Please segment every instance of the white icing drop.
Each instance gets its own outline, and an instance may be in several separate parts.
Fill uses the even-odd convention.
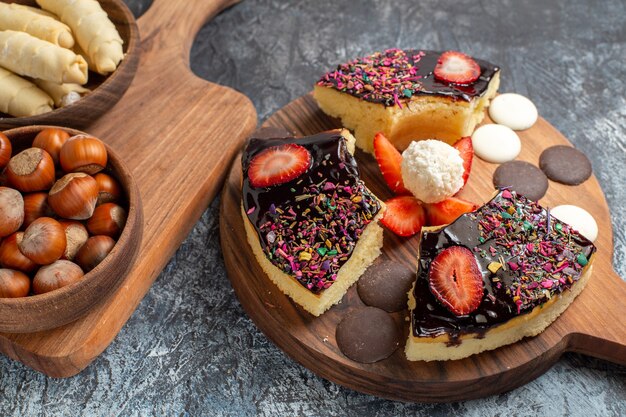
[[[575,205],[561,205],[551,209],[550,214],[565,223],[571,226],[585,237],[594,243],[598,235],[598,226],[592,215],[587,211]]]
[[[489,113],[492,120],[497,123],[508,127],[514,130],[524,130],[532,127],[538,118],[538,114],[536,106],[527,98],[519,94],[513,93],[506,93],[498,96],[492,100],[489,109]]]
[[[479,127],[472,136],[472,144],[474,149],[475,155],[488,162],[495,163],[504,163],[515,159],[519,154],[521,150],[521,143],[517,134],[507,126],[495,124],[490,124]]]

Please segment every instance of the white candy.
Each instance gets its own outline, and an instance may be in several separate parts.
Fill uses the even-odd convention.
[[[457,193],[463,185],[463,176],[464,170],[463,161],[457,149],[439,140],[428,139],[428,140],[413,141],[403,153],[401,169],[404,186],[413,193],[415,197],[425,203],[434,203],[439,202]]]
[[[493,99],[490,105],[489,110],[490,117],[494,122],[508,127],[514,130],[524,130],[529,128],[534,125],[538,117],[537,107],[529,99],[519,94],[511,93],[508,93],[499,95]]]
[[[480,127],[472,134],[472,144],[474,149],[475,155],[488,162],[495,163],[503,163],[515,159],[521,151],[521,143],[517,134],[507,126],[495,124],[488,124]]]
[[[561,221],[571,226],[585,237],[592,242],[596,240],[598,233],[598,227],[595,220],[591,214],[585,210],[575,205],[561,205],[550,209],[550,214]]]

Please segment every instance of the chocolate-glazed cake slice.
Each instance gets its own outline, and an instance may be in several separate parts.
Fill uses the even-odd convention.
[[[286,294],[311,314],[318,316],[340,300],[348,289],[380,253],[382,242],[382,230],[377,222],[383,211],[383,204],[371,193],[360,179],[357,165],[352,153],[354,149],[354,139],[346,129],[330,131],[302,138],[251,138],[243,153],[242,210],[248,241],[258,262],[271,280]]]
[[[400,150],[404,150],[411,141],[418,139],[439,139],[452,144],[462,137],[471,135],[475,127],[484,117],[484,110],[495,95],[499,85],[499,67],[483,60],[474,59],[478,78],[473,81],[462,83],[448,82],[435,76],[435,70],[443,52],[419,50],[389,49],[352,60],[323,75],[314,88],[313,95],[321,109],[330,116],[340,118],[344,126],[354,131],[357,146],[368,152],[373,153],[373,138],[376,133],[381,132]]]
[[[582,290],[590,275],[595,246],[571,227],[553,217],[537,203],[505,189],[476,211],[462,216],[453,223],[441,229],[427,229],[422,232],[416,282],[409,296],[411,328],[406,347],[406,355],[409,360],[441,360],[458,359],[518,341],[524,337],[537,335],[559,316]],[[441,275],[442,268],[439,264],[446,251],[463,248],[470,264],[477,266],[480,291],[476,304],[462,314],[455,310],[455,303],[475,287],[464,278],[472,274],[454,267],[447,278]],[[447,280],[457,293],[443,297],[437,290],[439,279]]]

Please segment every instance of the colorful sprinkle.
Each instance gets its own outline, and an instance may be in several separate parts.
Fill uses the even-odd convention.
[[[417,92],[422,89],[421,76],[417,74],[417,69],[424,52],[420,51],[406,51],[394,48],[379,52],[339,65],[337,69],[326,74],[318,81],[318,85],[331,86],[337,89],[370,101],[379,101],[388,106],[398,105],[402,109],[402,101],[409,99]]]
[[[518,195],[514,191],[504,190],[493,201],[467,216],[477,221],[480,246],[476,248],[485,260],[486,269],[492,274],[490,278],[495,288],[500,289],[503,282],[496,273],[506,265],[512,272],[506,281],[506,292],[519,312],[526,311],[559,293],[570,286],[580,278],[582,268],[588,264],[587,253],[592,254],[596,249],[590,242],[569,227],[551,218],[548,210],[543,208],[537,203]]]
[[[324,179],[320,181],[317,174],[328,168],[335,160],[323,157],[318,167],[312,169],[307,179],[288,189],[293,195],[284,201],[270,204],[267,213],[259,213],[259,234],[264,237],[264,252],[274,265],[286,273],[296,278],[303,286],[316,293],[330,287],[337,277],[337,272],[348,259],[365,227],[371,222],[380,208],[379,202],[367,189],[360,179],[346,175],[340,182],[334,181],[335,176],[324,175]],[[352,163],[343,167],[353,167]]]
[[[494,274],[497,273],[498,270],[502,268],[503,265],[501,263],[497,262],[490,262],[487,268]]]

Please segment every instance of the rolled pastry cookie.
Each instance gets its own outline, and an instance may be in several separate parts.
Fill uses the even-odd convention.
[[[87,63],[89,69],[95,72],[98,72],[94,69],[96,68],[95,63],[91,61],[91,59],[87,53],[83,50],[78,42],[77,42],[72,49],[76,54],[82,56]]]
[[[90,69],[101,74],[105,75],[114,71],[123,58],[124,54],[122,49],[123,41],[114,25],[109,18],[107,14],[96,0],[37,0],[38,4],[43,8],[55,14],[72,29],[77,42],[89,58]]]
[[[25,117],[37,115],[52,111],[53,99],[34,84],[0,67],[0,112],[6,113],[16,117]]]
[[[23,32],[6,30],[0,32],[0,66],[20,75],[62,83],[72,83],[85,84],[87,80],[87,64],[83,57],[76,54],[72,51],[42,40]]]
[[[60,20],[57,16],[52,13],[37,7],[33,7],[19,4],[15,3],[11,3],[18,7],[29,10],[34,13],[36,13],[42,16],[45,16],[50,17],[58,21],[60,21]]]
[[[34,81],[37,86],[48,94],[54,101],[55,107],[66,107],[80,100],[82,95],[92,91],[77,84],[68,83],[64,84],[60,84],[44,80],[35,79]]]
[[[0,30],[9,30],[26,32],[40,39],[47,41],[64,48],[72,48],[75,42],[69,27],[63,23],[55,19],[33,11],[33,8],[24,7],[17,4],[11,4],[0,2]]]

